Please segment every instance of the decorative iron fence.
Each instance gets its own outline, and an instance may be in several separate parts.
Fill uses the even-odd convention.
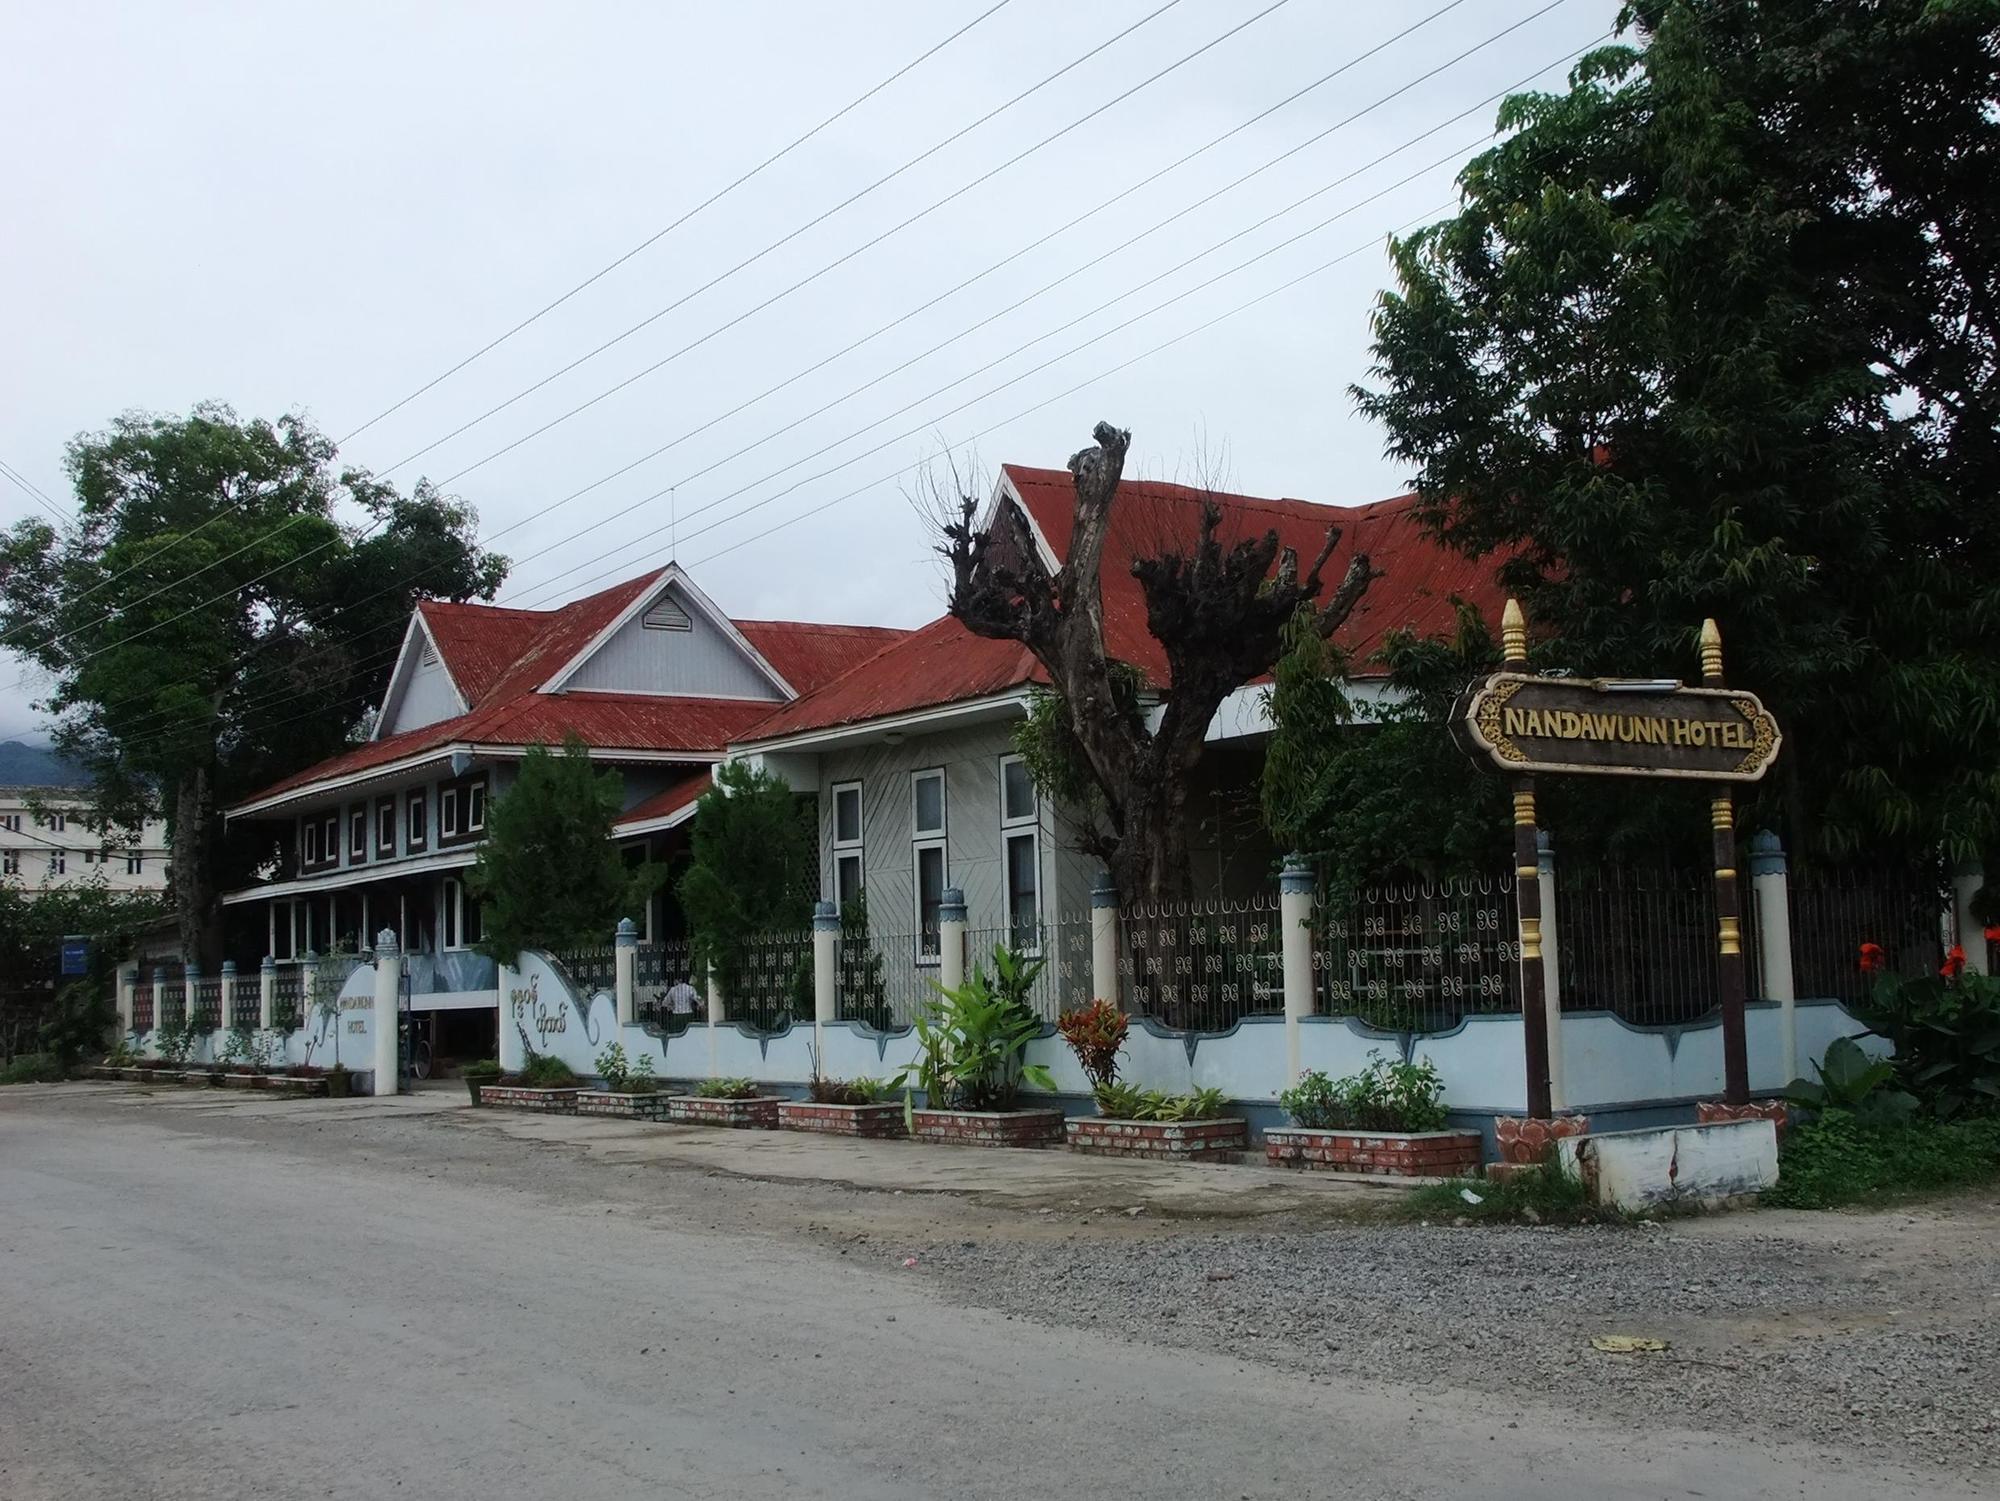
[[[1795,994],[1804,999],[1860,1000],[1868,983],[1858,964],[1860,945],[1871,942],[1882,947],[1886,970],[1909,978],[1935,973],[1943,961],[1945,921],[1949,898],[1937,872],[1911,868],[1843,869],[1795,869],[1790,876]]]
[[[1562,1005],[1565,1011],[1605,1010],[1637,1025],[1681,1025],[1697,1022],[1720,1008],[1718,927],[1713,871],[1624,865],[1558,872],[1556,926]],[[1762,995],[1761,960],[1751,884],[1747,877],[1739,881],[1744,910],[1740,923],[1747,999]]]
[[[1400,882],[1343,893],[1316,892],[1311,926],[1316,1012],[1353,1018],[1388,1031],[1447,1032],[1468,1015],[1518,1011],[1520,950],[1514,877],[1503,874]]]
[[[302,978],[296,970],[283,970],[276,973],[273,990],[273,1025],[282,1030],[291,1030],[304,1022],[304,991]]]
[[[257,1028],[261,1019],[261,990],[257,980],[238,976],[235,982],[232,1001],[232,1013],[227,1024],[233,1028]]]
[[[887,1032],[908,1026],[937,991],[932,987],[940,972],[935,934],[920,939],[917,934],[884,934],[850,923],[843,927],[836,954],[836,1017]]]
[[[966,974],[978,965],[990,974],[994,971],[993,954],[996,946],[1007,946],[1031,964],[1040,964],[1029,990],[1029,1002],[1039,1016],[1052,1023],[1065,1011],[1087,1005],[1092,995],[1092,932],[1090,915],[1086,913],[1062,915],[1032,926],[1020,925],[1006,929],[968,929],[966,935]]]
[[[724,999],[724,1016],[756,1031],[777,1032],[798,1021],[810,1023],[814,1015],[814,982],[812,936],[809,930],[755,935],[726,949],[716,960],[716,977]]]
[[[685,939],[664,943],[642,943],[635,948],[635,1014],[641,1025],[674,1034],[684,1031],[699,1016],[705,1015],[705,995],[695,981],[691,948]],[[675,1012],[668,997],[672,986],[685,980],[694,994],[691,1010]]]
[[[609,944],[574,947],[552,951],[550,957],[556,966],[565,976],[576,993],[586,997],[598,991],[615,992],[615,947]]]
[[[1282,1014],[1284,985],[1277,895],[1273,893],[1239,901],[1216,899],[1156,904],[1128,904],[1120,909],[1119,973],[1126,1009],[1178,1029],[1201,1032],[1226,1031],[1247,1015]]]
[[[219,977],[203,977],[194,981],[192,989],[193,1023],[198,1029],[215,1030],[221,1027],[221,982]]]
[[[153,1029],[155,1004],[154,989],[150,982],[136,984],[132,992],[132,1026],[135,1031],[145,1032]]]

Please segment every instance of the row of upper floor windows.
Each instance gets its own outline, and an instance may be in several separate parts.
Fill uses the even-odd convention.
[[[48,876],[67,875],[74,864],[93,868],[100,865],[109,869],[122,860],[127,876],[144,875],[148,868],[146,857],[141,854],[92,849],[77,851],[57,849],[23,851],[19,849],[0,850],[0,875],[16,876],[34,872],[38,868]],[[165,859],[158,859],[155,868],[164,872]]]
[[[296,825],[294,848],[299,870],[308,872],[353,866],[457,846],[477,840],[484,833],[488,792],[486,773],[347,804],[344,808],[303,815]]]

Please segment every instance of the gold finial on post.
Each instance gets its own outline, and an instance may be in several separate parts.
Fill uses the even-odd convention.
[[[1507,663],[1525,662],[1527,657],[1527,637],[1525,617],[1516,599],[1509,597],[1505,603],[1502,616],[1503,658]]]
[[[1716,622],[1712,617],[1704,620],[1700,635],[1700,647],[1701,665],[1704,677],[1719,678],[1723,675],[1723,664],[1721,636]]]

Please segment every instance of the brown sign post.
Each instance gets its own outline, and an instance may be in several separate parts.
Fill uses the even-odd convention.
[[[1744,1014],[1745,982],[1732,800],[1726,783],[1758,781],[1768,770],[1783,740],[1775,721],[1754,694],[1725,688],[1719,628],[1705,620],[1700,637],[1702,687],[1690,688],[1675,680],[1541,678],[1528,672],[1526,623],[1516,600],[1508,599],[1503,616],[1503,670],[1467,691],[1454,714],[1452,731],[1471,756],[1511,777],[1513,794],[1529,1115],[1545,1119],[1551,1112],[1546,1000],[1541,958],[1541,913],[1536,844],[1535,773],[1685,779],[1718,785],[1710,801],[1718,917],[1718,956],[1727,1102],[1745,1104],[1749,1096]]]

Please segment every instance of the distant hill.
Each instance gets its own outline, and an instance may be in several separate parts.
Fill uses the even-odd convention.
[[[74,787],[87,785],[90,779],[81,769],[66,761],[51,748],[14,741],[0,741],[0,786]]]

